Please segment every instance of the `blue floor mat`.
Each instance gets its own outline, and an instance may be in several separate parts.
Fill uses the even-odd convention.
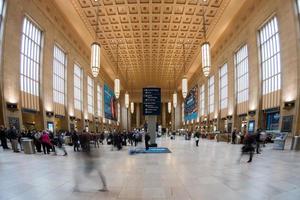
[[[131,149],[129,150],[129,154],[144,153],[172,153],[168,148],[164,147],[151,147],[147,150],[144,148],[137,148]]]

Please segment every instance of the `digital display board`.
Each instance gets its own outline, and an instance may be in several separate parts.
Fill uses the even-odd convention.
[[[161,89],[159,88],[143,88],[143,111],[144,115],[160,115],[161,111]]]
[[[199,87],[195,86],[189,92],[187,96],[184,101],[184,117],[185,121],[190,120],[196,120],[198,116],[198,88]]]

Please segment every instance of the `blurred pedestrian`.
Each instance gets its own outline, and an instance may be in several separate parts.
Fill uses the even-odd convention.
[[[83,133],[81,136],[83,141],[82,145],[82,149],[81,153],[78,154],[78,159],[79,163],[78,164],[79,168],[75,171],[75,183],[74,192],[79,191],[79,183],[83,181],[79,180],[81,174],[78,174],[82,169],[79,164],[83,164],[84,173],[84,177],[85,177],[90,174],[94,171],[97,171],[98,174],[101,182],[102,182],[102,188],[98,190],[102,192],[108,191],[106,181],[106,179],[100,168],[99,162],[98,164],[95,159],[99,159],[99,151],[95,151],[97,150],[91,148],[90,143],[90,135],[87,133]]]
[[[244,154],[249,154],[249,158],[248,163],[252,162],[253,155],[255,150],[254,146],[255,144],[255,135],[247,134],[246,135],[244,141],[244,147],[243,145],[241,155],[239,160],[239,162]]]

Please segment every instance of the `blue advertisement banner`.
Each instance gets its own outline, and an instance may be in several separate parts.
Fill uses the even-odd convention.
[[[190,120],[196,120],[198,116],[198,88],[199,87],[195,86],[189,92],[187,96],[184,101],[184,117],[185,121]]]
[[[105,84],[104,85],[104,116],[107,120],[108,119],[116,121],[117,119],[117,104],[115,95],[113,91]]]

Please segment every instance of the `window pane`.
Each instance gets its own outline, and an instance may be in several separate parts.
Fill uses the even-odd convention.
[[[261,62],[261,66],[263,89],[263,95],[276,91],[280,89],[280,79],[281,73],[280,75],[281,70],[280,55],[279,37],[278,26],[278,22],[276,16],[272,17],[259,31],[259,37],[258,39],[260,43],[259,45],[260,51]]]
[[[41,43],[41,39],[42,31],[33,23],[26,17],[25,17],[23,21],[22,37],[21,50],[20,77],[21,91],[29,93],[36,96],[39,96],[39,71],[40,65]]]

